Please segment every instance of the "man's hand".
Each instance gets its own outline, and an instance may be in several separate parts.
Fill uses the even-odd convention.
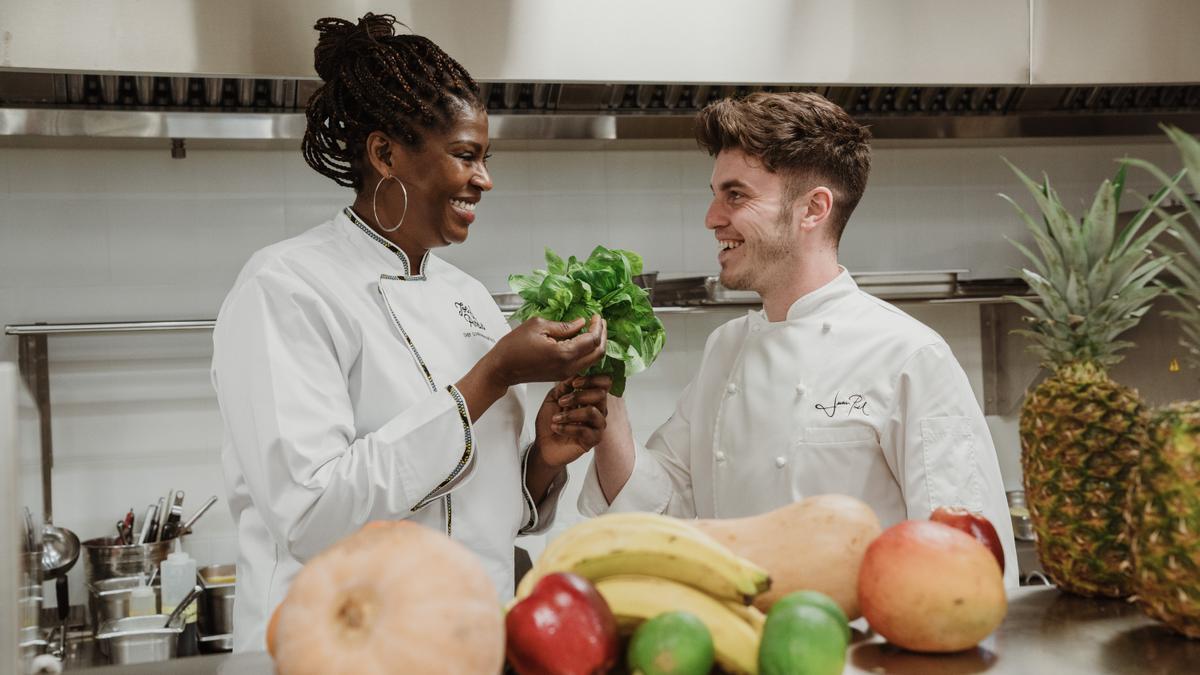
[[[574,377],[560,382],[549,391],[540,408],[535,421],[536,440],[535,445],[540,461],[552,468],[561,468],[587,452],[599,442],[606,426],[608,392],[612,384],[611,376],[602,375],[589,377]]]
[[[595,463],[597,478],[606,500],[610,505],[621,491],[631,475],[635,464],[635,445],[624,399],[610,395],[606,420],[606,427],[599,442],[595,446]]]

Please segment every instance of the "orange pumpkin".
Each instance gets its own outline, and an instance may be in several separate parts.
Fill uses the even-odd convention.
[[[404,672],[430,674],[499,673],[504,657],[503,615],[495,588],[475,554],[439,532],[405,521],[363,528],[315,557],[296,576],[268,631],[268,641],[279,675],[338,675]]]

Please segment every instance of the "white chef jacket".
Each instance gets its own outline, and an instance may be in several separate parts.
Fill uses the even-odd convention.
[[[446,532],[479,555],[503,601],[513,594],[514,537],[549,527],[566,472],[556,478],[546,499],[536,509],[524,486],[524,461],[533,433],[525,427],[525,387],[514,386],[473,423],[461,394],[452,386],[510,329],[500,310],[482,284],[437,256],[427,254],[415,272],[404,254],[345,209],[330,222],[255,253],[241,272],[220,311],[215,329],[212,374],[224,422],[223,465],[230,505],[239,535],[234,633],[234,650],[262,650],[267,620],[303,563],[371,520],[406,519]]]
[[[601,491],[594,463],[590,466],[578,502],[580,512],[588,516],[610,511],[651,511],[683,517],[730,518],[759,514],[815,494],[836,493],[854,496],[871,506],[885,528],[905,519],[924,519],[938,506],[963,506],[983,513],[998,530],[1006,555],[1006,585],[1017,586],[1017,561],[1003,485],[991,436],[965,373],[940,335],[895,307],[860,290],[844,268],[834,280],[794,302],[783,321],[769,322],[761,309],[722,325],[709,336],[696,376],[685,389],[672,416],[636,452],[633,474],[610,506]]]

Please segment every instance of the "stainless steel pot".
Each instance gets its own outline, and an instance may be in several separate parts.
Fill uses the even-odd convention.
[[[1009,504],[1010,516],[1015,539],[1019,540],[1032,541],[1036,540],[1036,536],[1029,511],[1026,502],[1024,491],[1018,490],[1006,492],[1006,496]]]
[[[198,645],[201,652],[206,654],[215,653],[232,652],[232,634],[207,636],[199,638]]]
[[[142,574],[151,575],[172,550],[175,544],[174,540],[170,540],[145,544],[121,545],[114,537],[102,537],[88,540],[84,542],[86,582],[90,584],[103,580],[115,578],[136,577]]]
[[[100,627],[104,622],[128,617],[130,613],[130,599],[132,590],[138,587],[143,582],[140,576],[107,579],[88,583],[89,597],[89,605],[93,626]],[[155,584],[152,588],[155,596],[156,608],[161,605],[160,587]]]
[[[179,635],[183,629],[179,621],[174,622],[169,628],[163,628],[168,616],[163,614],[157,614],[108,621],[101,625],[97,638],[103,647],[101,651],[108,654],[112,663],[121,665],[154,662],[168,660],[176,656]]]
[[[232,564],[203,566],[198,572],[205,586],[199,607],[199,629],[203,636],[219,636],[232,634],[236,567]]]
[[[42,584],[41,550],[25,552],[21,559],[21,580],[17,595],[18,605],[18,646],[24,659],[31,659],[44,651],[46,643],[41,634],[40,618],[43,603]]]

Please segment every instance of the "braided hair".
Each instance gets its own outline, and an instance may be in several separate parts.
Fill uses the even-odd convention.
[[[339,18],[322,18],[313,26],[320,34],[314,53],[315,70],[324,82],[312,95],[306,106],[307,128],[301,145],[304,158],[312,168],[341,185],[361,191],[363,184],[363,155],[368,134],[381,130],[409,148],[419,149],[426,131],[446,131],[463,106],[483,109],[477,85],[464,68],[428,38],[413,34],[394,35],[396,20],[393,15],[368,13],[355,24]]]

